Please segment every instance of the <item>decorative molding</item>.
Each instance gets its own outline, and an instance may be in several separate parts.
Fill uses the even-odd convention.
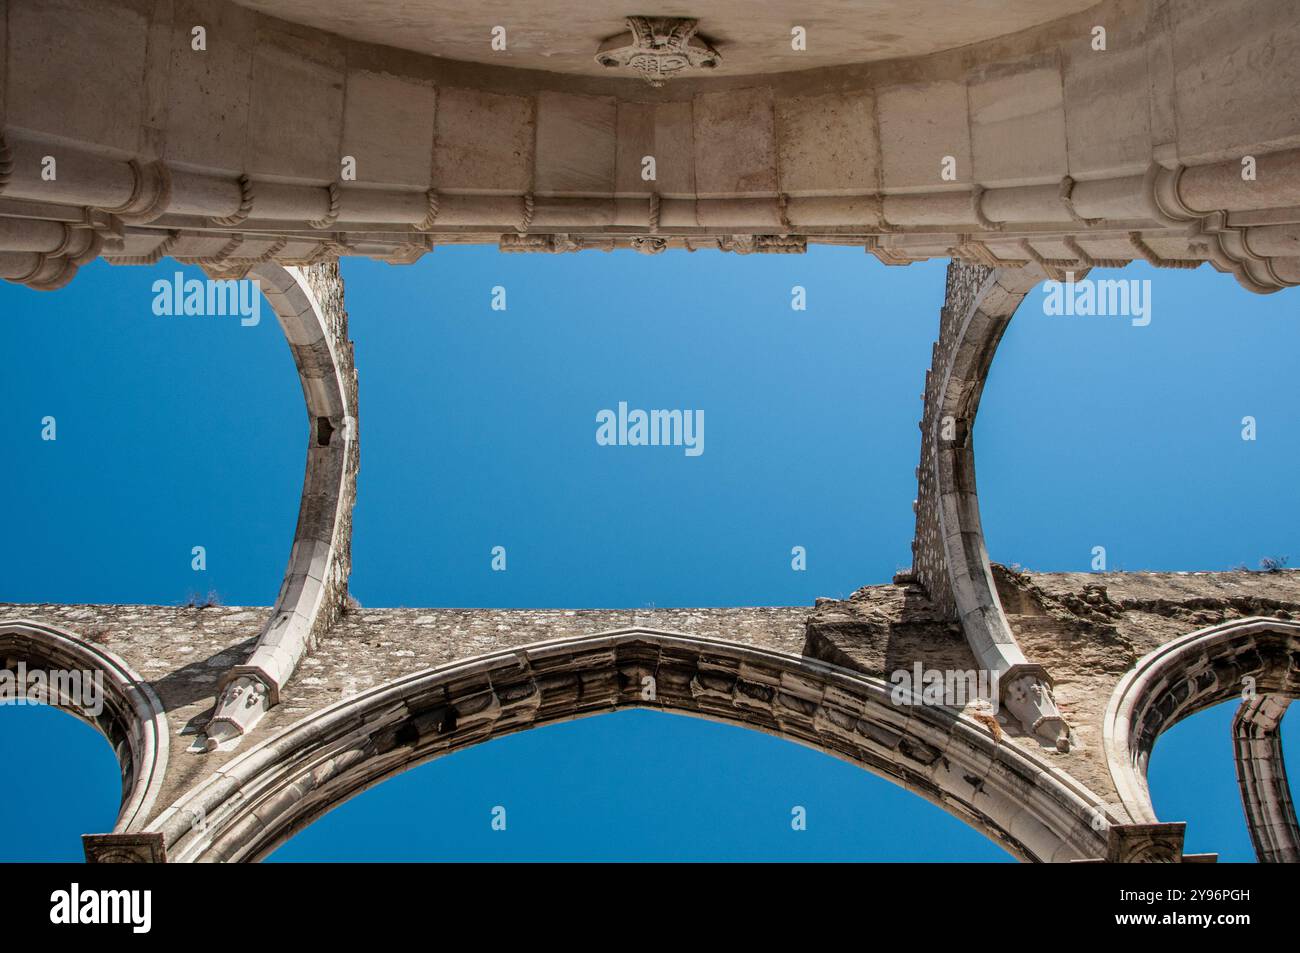
[[[1300,622],[1266,617],[1249,617],[1210,626],[1164,644],[1140,659],[1116,686],[1104,714],[1102,738],[1110,775],[1124,809],[1138,823],[1157,823],[1147,781],[1147,763],[1158,736],[1170,725],[1203,709],[1237,697],[1247,690],[1259,694],[1281,694],[1293,697],[1300,689],[1291,660],[1300,652]]]
[[[595,55],[596,62],[607,68],[630,69],[640,74],[651,86],[662,87],[666,79],[688,71],[714,69],[721,63],[721,56],[711,43],[698,34],[698,20],[689,18],[629,16],[625,19],[630,31],[607,39],[600,46]]]
[[[433,228],[440,210],[440,200],[438,190],[430,188],[426,191],[427,211],[423,219],[412,228],[417,231],[427,231]]]
[[[87,863],[94,864],[123,863],[167,863],[167,852],[163,836],[156,832],[139,832],[128,834],[87,834],[82,836],[84,854]]]
[[[172,192],[172,179],[168,166],[160,160],[145,162],[133,158],[128,162],[132,175],[132,190],[126,202],[116,207],[101,207],[100,211],[117,217],[127,224],[148,224],[162,215],[170,204]]]
[[[315,229],[324,229],[332,227],[337,221],[340,213],[341,195],[339,186],[335,183],[330,183],[327,188],[328,196],[328,202],[327,213],[323,218],[309,221],[308,224]]]
[[[240,203],[236,211],[232,215],[210,218],[211,224],[224,227],[232,227],[240,225],[250,216],[255,199],[255,193],[252,180],[247,174],[241,174],[238,180],[240,191]]]

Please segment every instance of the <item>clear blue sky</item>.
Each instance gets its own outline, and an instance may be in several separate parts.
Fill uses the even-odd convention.
[[[943,262],[885,269],[859,249],[815,248],[806,256],[734,256],[718,253],[511,255],[473,247],[439,249],[414,267],[350,260],[343,264],[360,380],[362,463],[351,589],[363,605],[537,607],[807,604],[887,579],[909,559],[922,386],[943,292]],[[92,265],[56,294],[0,285],[0,347],[7,356],[0,435],[9,456],[0,503],[8,543],[0,552],[0,601],[177,603],[214,589],[225,604],[269,605],[280,585],[296,515],[306,437],[301,392],[283,336],[269,312],[251,329],[234,319],[154,316],[152,282],[181,268],[169,260],[151,268]],[[1225,569],[1282,554],[1300,562],[1300,518],[1288,485],[1300,462],[1300,415],[1294,399],[1297,293],[1255,297],[1214,271],[1160,272],[1137,263],[1116,276],[1152,279],[1152,324],[1138,329],[1121,319],[1044,317],[1036,291],[1013,321],[995,361],[976,431],[983,519],[993,559],[1043,570],[1087,570],[1093,546],[1105,545],[1112,569]],[[680,717],[629,711],[502,739],[412,771],[348,803],[285,845],[276,859],[557,858],[998,859],[1007,855],[939,810],[847,764],[765,735]],[[78,834],[110,829],[120,790],[111,752],[92,730],[55,711],[0,708],[0,764],[41,764],[40,773],[14,772],[0,792],[0,816],[13,817],[0,859],[79,858]],[[1250,858],[1233,775],[1225,707],[1176,726],[1157,746],[1151,778],[1158,811],[1189,822],[1189,849]],[[704,409],[706,452],[692,459],[678,449],[597,447],[594,414],[623,400],[632,406]],[[509,572],[490,571],[492,546],[508,547]],[[190,571],[191,546],[207,547],[208,572]],[[791,546],[807,547],[808,571],[790,571]],[[43,416],[58,418],[58,442],[39,440]],[[790,830],[791,806],[808,808],[808,831]],[[490,810],[507,807],[508,831],[490,831]],[[1242,416],[1258,418],[1258,440],[1240,440]],[[791,286],[807,288],[808,311],[791,310]],[[496,285],[507,290],[506,312],[489,308]]]

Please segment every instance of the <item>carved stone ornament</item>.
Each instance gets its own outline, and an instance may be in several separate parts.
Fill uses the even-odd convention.
[[[696,19],[634,16],[625,18],[630,31],[605,40],[596,51],[596,61],[604,67],[631,69],[640,73],[652,86],[661,87],[667,78],[690,69],[713,69],[722,58],[710,43],[696,34],[698,23]]]
[[[164,834],[154,832],[138,832],[134,833],[95,834],[83,835],[83,848],[87,863],[97,864],[116,863],[165,863],[167,859]]]
[[[217,750],[230,745],[254,726],[271,706],[267,686],[260,679],[247,675],[240,675],[226,684],[217,701],[215,712],[206,730],[206,750]]]
[[[1141,824],[1113,825],[1109,828],[1106,861],[1110,863],[1177,863],[1182,861],[1185,826],[1183,822]]]

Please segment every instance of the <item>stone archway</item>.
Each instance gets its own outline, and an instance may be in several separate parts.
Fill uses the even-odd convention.
[[[1160,734],[1181,720],[1217,704],[1240,697],[1244,702],[1234,723],[1234,739],[1248,827],[1261,860],[1279,860],[1296,850],[1296,818],[1287,787],[1280,743],[1276,743],[1276,728],[1286,707],[1270,699],[1292,699],[1300,692],[1300,623],[1281,619],[1245,618],[1214,625],[1172,641],[1148,654],[1119,682],[1109,702],[1103,724],[1104,746],[1112,779],[1124,809],[1140,824],[1159,824],[1146,781],[1149,757]],[[1252,743],[1256,734],[1250,725],[1263,715],[1267,732],[1260,745]],[[1274,709],[1270,715],[1259,711],[1262,704]]]
[[[111,744],[122,771],[122,801],[112,835],[106,835],[119,845],[141,830],[154,811],[168,765],[169,751],[168,721],[162,702],[148,683],[120,657],[57,626],[24,619],[0,620],[0,657],[5,669],[16,673],[21,664],[27,672],[75,674],[78,687],[87,676],[102,679],[102,697],[92,700],[88,691],[70,690],[70,679],[56,686],[53,679],[47,680],[47,691],[34,699],[59,708],[99,730]],[[14,685],[26,698],[27,682],[15,677]],[[90,840],[103,835],[86,835]]]
[[[987,727],[948,708],[893,704],[887,683],[807,658],[722,641],[647,630],[626,630],[593,636],[543,642],[429,670],[381,686],[320,711],[238,756],[197,786],[150,826],[172,861],[244,861],[261,859],[328,810],[395,774],[466,746],[548,723],[630,707],[651,708],[727,722],[764,731],[850,761],[920,795],[986,835],[1023,860],[1060,861],[1104,854],[1107,819],[1098,798],[1062,771],[995,737]]]

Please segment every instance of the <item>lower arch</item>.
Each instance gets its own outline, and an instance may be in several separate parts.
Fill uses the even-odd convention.
[[[164,839],[171,861],[258,861],[335,806],[402,771],[482,741],[556,721],[634,707],[685,714],[761,730],[854,763],[929,800],[1024,860],[1061,861],[1100,856],[1105,849],[1104,807],[1081,784],[1031,754],[994,737],[985,727],[951,709],[893,704],[889,685],[815,660],[724,641],[639,629],[544,642],[427,670],[375,688],[312,715],[235,758],[180,800],[149,829]]]

